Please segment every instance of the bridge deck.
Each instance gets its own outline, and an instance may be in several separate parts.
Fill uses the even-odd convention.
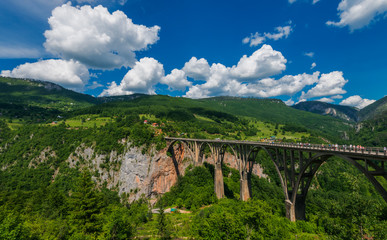
[[[343,154],[358,157],[365,157],[370,158],[381,161],[387,161],[387,152],[384,148],[370,147],[358,147],[354,146],[353,145],[351,149],[348,145],[340,145],[337,147],[333,145],[332,146],[320,144],[296,143],[287,143],[265,142],[247,141],[229,140],[195,139],[187,138],[165,137],[166,140],[179,141],[212,143],[231,144],[229,145],[240,144],[258,146],[260,146],[268,148],[272,147],[276,148],[280,148],[294,150],[302,150],[312,152],[339,154]]]

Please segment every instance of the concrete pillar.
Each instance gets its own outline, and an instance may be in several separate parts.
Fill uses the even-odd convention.
[[[214,179],[214,183],[215,193],[218,199],[223,198],[224,196],[224,186],[222,170],[221,166],[221,162],[220,161],[216,163],[215,162]]]
[[[305,210],[306,205],[305,202],[306,196],[302,195],[297,195],[296,198],[295,211],[295,215],[297,220],[304,220],[306,219]]]
[[[293,203],[289,200],[288,199],[286,200],[285,201],[286,216],[290,221],[295,222],[296,220],[295,211],[295,207]]]
[[[242,178],[240,180],[240,200],[245,201],[247,201],[250,197],[250,191],[249,186],[248,175],[247,171],[243,171],[242,174]]]

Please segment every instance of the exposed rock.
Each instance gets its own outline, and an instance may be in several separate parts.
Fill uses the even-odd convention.
[[[148,153],[142,154],[142,148],[131,146],[130,142],[122,140],[121,143],[125,145],[125,151],[121,155],[114,151],[109,154],[96,154],[93,147],[87,147],[83,144],[77,148],[69,157],[67,161],[70,167],[74,168],[79,167],[79,168],[88,167],[94,175],[93,179],[99,187],[106,183],[107,188],[117,189],[120,195],[125,193],[130,201],[138,199],[143,195],[152,198],[169,191],[172,186],[176,183],[179,175],[184,175],[185,169],[191,164],[193,164],[192,158],[187,149],[180,145],[174,145],[174,158],[167,156],[167,148],[160,151],[151,148]],[[229,167],[238,169],[237,163],[235,157],[228,153],[225,156],[224,161]],[[252,173],[261,177],[267,177],[263,172],[262,168],[258,164],[254,164]],[[213,163],[212,157],[207,157],[205,161]]]
[[[36,157],[31,160],[28,166],[30,168],[35,168],[40,164],[45,162],[50,158],[55,158],[57,157],[55,151],[52,150],[51,147],[46,147],[40,154],[40,155]]]

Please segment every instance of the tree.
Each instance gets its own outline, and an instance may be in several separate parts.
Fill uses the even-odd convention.
[[[158,223],[157,227],[158,229],[158,233],[160,237],[160,239],[171,239],[168,223],[166,215],[165,215],[163,203],[162,204],[161,199],[159,199],[159,214],[157,219]]]
[[[79,179],[76,191],[72,193],[71,200],[71,204],[73,209],[70,214],[70,219],[73,226],[79,230],[84,234],[89,235],[94,235],[101,230],[99,219],[99,215],[101,208],[100,200],[97,194],[94,189],[94,182],[92,181],[90,172],[84,168],[82,175]]]
[[[104,239],[118,239],[116,240],[125,239],[131,239],[134,235],[134,227],[131,223],[130,213],[126,207],[113,206],[111,212],[106,218],[103,228],[104,233],[103,234]]]

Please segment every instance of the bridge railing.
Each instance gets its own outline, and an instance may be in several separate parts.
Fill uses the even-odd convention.
[[[247,141],[227,140],[223,140],[218,139],[214,140],[207,140],[213,142],[219,142],[240,143],[255,144],[259,145],[274,146],[294,148],[307,149],[317,150],[330,151],[341,152],[358,153],[371,155],[382,156],[387,156],[387,151],[386,147],[382,148],[378,147],[365,147],[358,145],[343,145],[331,144],[327,145],[323,144],[298,143],[291,143],[281,142],[283,143],[275,142],[253,142]],[[177,139],[192,141],[206,141],[206,139],[200,139],[178,138],[172,138]]]
[[[299,143],[283,143],[269,142],[270,145],[279,146],[290,147],[303,148],[317,150],[326,150],[344,152],[349,152],[367,154],[385,156],[387,156],[387,150],[386,148],[374,147],[365,147],[357,145],[358,146],[344,145],[334,145],[336,144],[328,145],[321,144]]]

